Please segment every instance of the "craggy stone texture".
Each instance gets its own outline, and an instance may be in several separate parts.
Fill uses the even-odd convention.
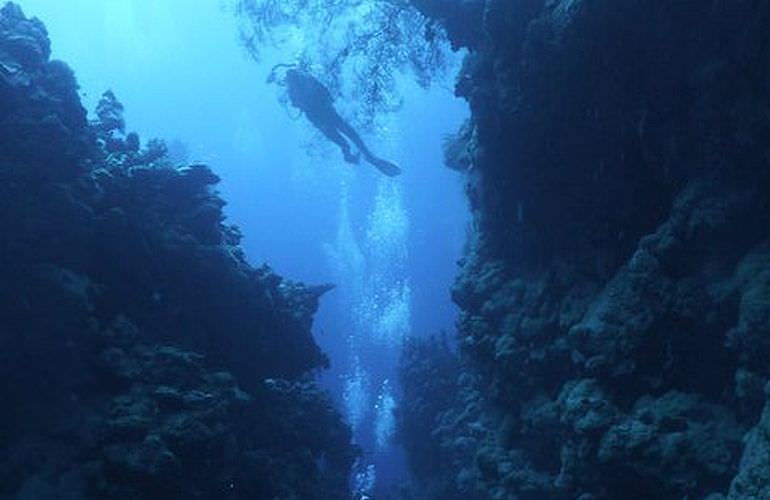
[[[770,96],[770,4],[763,2],[642,2],[634,0],[478,0],[459,3],[482,10],[478,26],[464,26],[455,41],[477,32],[457,83],[456,92],[470,102],[473,116],[446,151],[451,168],[466,170],[475,226],[452,295],[460,306],[458,363],[464,381],[440,396],[441,407],[431,406],[432,394],[421,390],[419,373],[444,361],[430,350],[403,365],[408,390],[417,392],[402,408],[402,426],[415,418],[431,420],[439,468],[416,475],[418,486],[431,483],[423,478],[450,478],[442,494],[424,498],[533,499],[770,499],[765,385],[770,377]],[[458,29],[451,8],[436,18],[450,31]]]
[[[9,3],[0,9],[0,344],[0,499],[79,499],[348,499],[347,477],[355,455],[349,431],[327,397],[313,384],[311,373],[328,363],[311,337],[310,326],[320,296],[329,287],[308,287],[282,279],[268,268],[251,268],[240,253],[238,229],[223,224],[222,201],[212,189],[219,178],[204,165],[171,166],[161,141],[151,141],[143,148],[137,134],[126,133],[120,104],[112,93],[105,93],[91,124],[78,99],[75,77],[64,63],[49,60],[49,40],[41,22],[27,19],[16,5]]]
[[[745,446],[743,455],[740,465],[740,471],[732,483],[727,500],[756,500],[770,498],[770,453],[767,452],[770,448],[770,401],[763,411],[759,422],[745,437]],[[765,388],[765,394],[770,400],[770,383]]]

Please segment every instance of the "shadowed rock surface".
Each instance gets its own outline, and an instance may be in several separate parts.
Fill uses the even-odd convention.
[[[468,194],[475,223],[452,295],[460,308],[456,382],[432,391],[432,375],[448,367],[445,350],[410,346],[401,368],[407,395],[399,417],[411,464],[436,464],[431,468],[415,468],[414,498],[539,499],[770,499],[767,387],[770,370],[770,58],[770,4],[759,2],[641,2],[634,0],[478,0],[444,12],[451,38],[470,49],[455,90],[471,104],[472,118],[446,150],[450,167],[468,170]],[[431,447],[419,445],[412,430],[428,421]],[[430,15],[433,2],[425,1],[423,10]]]
[[[313,382],[312,372],[329,364],[309,332],[320,295],[330,287],[307,287],[281,278],[265,267],[254,269],[242,257],[237,228],[223,224],[222,201],[212,189],[219,179],[206,165],[171,166],[161,141],[150,141],[143,148],[137,135],[125,132],[121,105],[110,91],[104,95],[91,124],[79,100],[74,74],[63,62],[49,60],[50,46],[44,24],[26,17],[12,2],[0,8],[0,381],[0,499],[162,499],[349,498],[347,476],[356,453],[350,444],[350,433],[328,398]]]

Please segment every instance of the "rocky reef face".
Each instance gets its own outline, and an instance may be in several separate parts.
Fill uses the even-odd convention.
[[[442,464],[415,473],[419,498],[576,499],[770,499],[768,412],[770,401],[770,45],[770,4],[759,2],[641,2],[634,0],[488,0],[463,2],[466,24],[440,18],[454,39],[470,49],[456,89],[471,104],[472,118],[449,149],[449,165],[467,170],[474,228],[452,295],[461,308],[455,389],[442,388],[440,401],[425,380],[448,365],[445,351],[412,347],[404,359],[402,379],[409,394],[400,413],[402,434],[413,463]],[[414,445],[408,431],[418,421],[431,421],[431,450]]]
[[[267,268],[253,269],[240,253],[238,229],[223,224],[222,201],[212,190],[219,178],[205,165],[172,166],[159,140],[142,147],[136,134],[126,134],[121,105],[107,92],[99,105],[96,120],[88,123],[72,72],[63,62],[51,61],[48,34],[40,21],[27,19],[16,5],[9,3],[0,9],[0,319],[0,499],[160,499],[349,498],[347,478],[355,454],[347,427],[308,374],[328,363],[310,335],[311,320],[325,287],[308,287],[282,279]]]

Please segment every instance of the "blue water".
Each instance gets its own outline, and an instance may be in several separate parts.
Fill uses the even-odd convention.
[[[465,236],[467,215],[460,176],[442,166],[441,145],[444,135],[455,131],[468,113],[465,103],[452,97],[450,80],[426,91],[404,80],[405,105],[399,112],[381,119],[377,128],[364,139],[380,155],[398,163],[406,173],[395,179],[386,178],[367,165],[348,166],[335,148],[325,143],[307,122],[280,103],[280,89],[264,82],[270,67],[277,61],[291,60],[292,53],[270,51],[259,64],[249,57],[237,41],[237,23],[233,16],[214,1],[144,0],[17,0],[27,14],[37,16],[46,23],[53,43],[53,56],[70,63],[77,75],[85,105],[92,111],[102,91],[112,89],[125,106],[128,129],[137,131],[143,139],[164,138],[179,161],[207,162],[222,178],[220,189],[228,204],[229,221],[238,225],[244,235],[244,249],[253,265],[266,263],[286,277],[311,283],[336,283],[337,288],[324,297],[314,326],[317,341],[330,356],[333,368],[320,376],[335,396],[365,453],[360,469],[362,483],[374,481],[380,489],[404,479],[404,466],[392,439],[398,391],[395,369],[402,339],[452,329],[455,313],[448,291]]]

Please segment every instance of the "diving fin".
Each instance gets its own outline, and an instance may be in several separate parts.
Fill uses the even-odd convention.
[[[393,177],[400,175],[402,171],[400,167],[391,162],[372,156],[366,158],[368,162],[374,166],[384,174],[388,176]]]

